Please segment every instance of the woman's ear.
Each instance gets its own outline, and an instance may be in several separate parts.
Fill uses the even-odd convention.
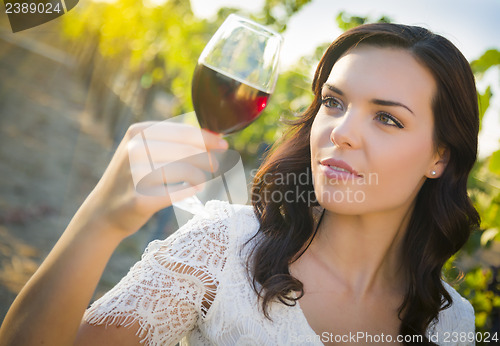
[[[425,175],[429,178],[439,178],[443,173],[446,167],[449,160],[449,149],[444,147],[439,147],[435,154],[433,158],[433,162]]]

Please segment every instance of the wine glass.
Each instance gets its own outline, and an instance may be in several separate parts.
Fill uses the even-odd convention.
[[[278,75],[278,63],[282,40],[281,35],[255,22],[231,13],[219,28],[204,49],[200,56],[194,72],[192,84],[192,100],[197,119],[201,127],[210,131],[220,134],[227,135],[243,129],[256,119],[266,107],[269,98],[274,90]],[[174,206],[193,213],[199,212],[203,205],[196,195],[174,203]],[[223,174],[220,175],[228,198],[231,203],[230,194]]]
[[[220,27],[203,50],[194,73],[192,87],[192,98],[195,112],[201,127],[217,133],[228,134],[241,130],[255,120],[266,106],[269,97],[274,90],[278,75],[278,64],[280,48],[282,40],[280,35],[263,26],[232,13]]]

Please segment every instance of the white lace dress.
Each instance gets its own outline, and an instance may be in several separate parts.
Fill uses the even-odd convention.
[[[322,336],[315,333],[308,323],[299,305],[289,307],[277,302],[271,305],[270,314],[272,321],[265,318],[249,281],[245,266],[245,251],[242,245],[257,232],[259,224],[250,206],[232,206],[225,202],[212,201],[206,204],[206,213],[195,217],[167,239],[150,243],[141,259],[117,285],[98,300],[85,312],[84,321],[97,325],[102,324],[128,326],[137,321],[140,325],[139,336],[146,345],[173,345],[179,342],[183,345],[322,345]],[[429,328],[429,333],[440,338],[438,343],[443,345],[474,344],[471,342],[460,342],[460,333],[474,333],[474,313],[471,305],[450,287],[446,285],[454,301],[452,307],[440,313],[439,320]],[[444,342],[448,332],[448,342]]]

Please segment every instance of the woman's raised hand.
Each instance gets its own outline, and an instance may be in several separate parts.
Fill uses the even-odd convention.
[[[164,121],[137,123],[130,127],[118,147],[110,163],[99,182],[80,209],[84,215],[101,224],[108,225],[110,230],[119,230],[125,237],[135,232],[157,211],[194,194],[203,188],[209,172],[217,169],[218,163],[215,156],[209,154],[210,150],[227,149],[227,142],[217,135],[189,125]]]
[[[207,150],[226,149],[228,144],[216,135],[188,125],[166,122],[150,122],[131,125],[99,182],[72,219],[62,236],[37,271],[21,291],[9,310],[0,329],[0,345],[29,345],[36,344],[59,345],[74,344],[81,320],[108,260],[122,239],[135,232],[157,211],[170,205],[173,201],[182,199],[195,193],[207,179],[204,172],[217,168],[218,164],[215,158],[209,159],[208,155],[203,155]],[[126,338],[131,343],[140,341],[127,334]],[[186,184],[174,186],[178,181]]]

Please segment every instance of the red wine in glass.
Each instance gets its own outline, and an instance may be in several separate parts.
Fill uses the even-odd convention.
[[[225,134],[229,134],[240,130],[244,128],[256,119],[266,106],[270,94],[260,90],[257,88],[240,81],[236,78],[214,68],[202,64],[198,64],[194,72],[192,88],[192,93],[193,103],[196,115],[201,127],[216,133]]]

